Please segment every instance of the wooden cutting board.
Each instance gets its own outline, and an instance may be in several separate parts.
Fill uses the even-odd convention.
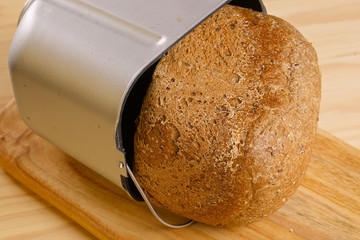
[[[0,165],[12,176],[81,225],[97,237],[103,239],[246,239],[360,239],[360,151],[319,129],[316,138],[312,158],[305,177],[297,192],[278,212],[259,222],[243,227],[219,228],[196,223],[189,227],[178,229],[172,229],[162,226],[151,214],[144,203],[134,201],[129,198],[125,192],[65,154],[32,132],[23,122],[17,112],[15,102],[11,101],[5,108],[0,111]],[[181,221],[181,219],[169,213],[162,212],[163,217],[172,221]]]

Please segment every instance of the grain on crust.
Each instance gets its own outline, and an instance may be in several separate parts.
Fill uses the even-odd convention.
[[[320,76],[316,53],[310,43],[291,25],[279,18],[250,10],[227,5],[221,9],[200,25],[177,44],[163,57],[157,66],[142,106],[134,142],[135,146],[134,169],[136,176],[152,203],[197,221],[212,225],[247,224],[270,214],[280,208],[295,192],[305,172],[309,159],[317,124],[320,100]]]

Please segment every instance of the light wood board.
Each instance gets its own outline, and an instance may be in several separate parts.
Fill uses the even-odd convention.
[[[259,222],[243,227],[221,228],[208,226],[198,223],[184,229],[172,229],[162,226],[151,214],[143,203],[131,200],[125,192],[68,156],[32,132],[22,121],[17,112],[15,102],[11,101],[0,113],[0,165],[11,175],[85,228],[97,237],[103,239],[320,239],[360,239],[360,151],[321,130],[317,134],[311,161],[305,177],[300,187],[296,193],[278,212]],[[180,219],[163,212],[172,222]]]

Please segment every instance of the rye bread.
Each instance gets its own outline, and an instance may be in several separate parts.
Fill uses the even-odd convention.
[[[233,6],[225,6],[200,25],[172,48],[158,63],[143,103],[134,139],[134,170],[137,178],[153,204],[197,221],[212,225],[241,225],[250,223],[276,211],[294,194],[303,177],[310,158],[311,148],[317,127],[320,99],[320,74],[316,53],[311,44],[292,26],[280,18]]]

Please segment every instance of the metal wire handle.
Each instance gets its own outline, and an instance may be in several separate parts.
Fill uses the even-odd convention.
[[[191,220],[185,223],[177,225],[175,224],[171,224],[162,219],[157,213],[154,209],[153,207],[146,196],[140,185],[136,179],[130,168],[128,164],[126,164],[126,168],[130,176],[134,183],[144,200],[150,210],[157,220],[161,222],[163,224],[168,227],[175,228],[182,228],[190,225],[196,221],[192,220]]]

